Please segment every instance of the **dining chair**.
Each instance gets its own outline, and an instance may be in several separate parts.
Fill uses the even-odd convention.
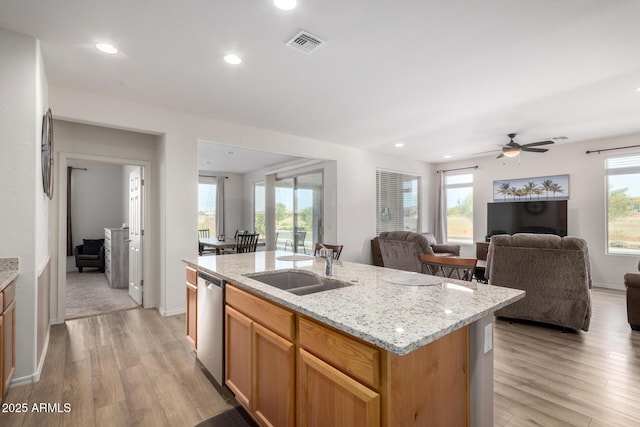
[[[198,242],[198,252],[200,256],[201,256],[206,253],[216,253],[215,249],[207,248],[205,248],[205,247],[202,243]],[[206,238],[210,237],[210,230],[208,229],[199,229],[198,231],[198,235],[199,239],[202,238]]]
[[[238,234],[236,241],[236,248],[235,246],[236,253],[243,253],[256,252],[257,245],[259,233],[252,234]]]
[[[295,247],[296,245],[297,249],[302,248],[303,253],[307,254],[305,244],[306,236],[307,232],[305,231],[296,231],[294,232],[294,236],[296,243]],[[288,247],[290,244],[293,251],[294,247],[293,241],[289,240],[285,241],[285,246],[284,250],[287,250]]]
[[[316,243],[314,251],[314,256],[318,256],[320,251],[322,248],[331,249],[333,252],[333,258],[334,260],[338,260],[341,254],[342,248],[343,250],[343,245],[333,245],[320,243]]]
[[[420,257],[422,263],[426,268],[428,274],[466,281],[470,281],[472,280],[477,260],[476,258],[445,257],[421,254]]]

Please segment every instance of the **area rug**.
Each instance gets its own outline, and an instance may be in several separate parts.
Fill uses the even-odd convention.
[[[67,320],[81,317],[85,317],[103,314],[134,308],[138,306],[128,293],[128,289],[114,289],[109,286],[105,274],[92,270],[86,271],[82,273],[76,272],[67,272],[66,317]]]
[[[242,407],[238,406],[199,423],[194,427],[258,427],[258,426]]]

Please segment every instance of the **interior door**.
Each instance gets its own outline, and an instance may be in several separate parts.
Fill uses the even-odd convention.
[[[129,181],[129,282],[129,293],[136,303],[142,305],[143,299],[142,255],[142,246],[143,226],[142,221],[143,191],[143,169],[139,167],[130,172]]]

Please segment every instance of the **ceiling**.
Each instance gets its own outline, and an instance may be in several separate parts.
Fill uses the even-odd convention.
[[[302,158],[274,153],[247,149],[205,142],[199,142],[198,147],[198,159],[200,171],[207,171],[233,173],[242,174],[268,168],[273,166],[287,164],[294,162],[302,161]]]
[[[446,154],[456,160],[495,150],[508,141],[506,134],[517,131],[519,144],[568,135],[567,143],[609,136],[640,132],[640,24],[640,3],[636,0],[487,0],[480,2],[457,0],[298,0],[298,7],[288,13],[275,8],[270,0],[191,0],[185,3],[172,0],[53,1],[3,0],[0,4],[0,26],[39,38],[49,84],[112,95],[243,124],[430,162],[441,162]],[[284,44],[302,29],[327,41],[311,54],[300,53]],[[121,53],[110,57],[93,48],[101,40],[117,45]],[[238,53],[244,62],[234,67],[221,60],[226,53]]]

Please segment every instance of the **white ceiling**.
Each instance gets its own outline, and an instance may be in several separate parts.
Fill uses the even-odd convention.
[[[298,7],[289,13],[276,9],[270,0],[193,0],[182,2],[171,0],[54,1],[4,0],[0,1],[0,26],[40,38],[48,83],[127,98],[268,129],[433,162],[441,162],[446,153],[454,156],[452,160],[491,150],[508,141],[506,133],[517,132],[520,144],[565,135],[573,142],[601,137],[640,132],[640,2],[636,0],[396,0],[298,0]],[[327,41],[309,56],[284,45],[302,28]],[[116,56],[103,55],[92,46],[97,41],[110,41],[122,51]],[[222,55],[231,52],[239,53],[245,62],[235,67],[222,62]],[[392,146],[399,141],[406,143],[401,150]]]
[[[298,157],[259,151],[205,142],[199,142],[198,147],[199,171],[207,171],[233,173],[242,174],[274,166],[302,160]]]

